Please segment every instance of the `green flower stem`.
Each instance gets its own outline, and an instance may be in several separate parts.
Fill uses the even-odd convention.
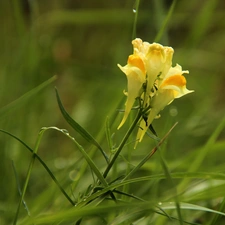
[[[36,154],[38,150],[40,143],[42,137],[45,130],[43,128],[39,133],[38,137],[33,154],[32,155],[32,156],[29,167],[27,173],[25,182],[23,188],[19,203],[17,209],[13,224],[14,225],[16,225],[20,209],[22,203],[26,192],[30,177],[31,173],[34,163],[36,156]]]
[[[119,155],[123,148],[126,143],[126,142],[136,126],[138,122],[142,116],[142,110],[140,109],[136,117],[131,126],[125,135],[118,148],[115,154],[110,162],[107,167],[103,175],[104,178],[107,177],[108,174],[112,167]]]

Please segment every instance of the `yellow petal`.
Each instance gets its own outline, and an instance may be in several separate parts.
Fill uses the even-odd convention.
[[[141,58],[137,55],[130,55],[128,58],[128,65],[134,66],[138,68],[142,71],[143,74],[145,74],[145,67],[144,63]]]
[[[146,121],[143,119],[141,120],[137,135],[137,141],[134,148],[136,148],[138,142],[141,142],[150,125],[151,125],[153,121],[157,115],[158,113],[155,109],[151,109],[149,114],[148,117],[147,121]]]
[[[186,70],[187,71],[182,71],[182,67],[178,64],[177,63],[175,67],[170,67],[169,71],[167,73],[164,78],[165,79],[169,77],[175,75],[179,75],[177,74],[181,75],[185,73],[187,74],[190,72]]]
[[[144,101],[144,105],[148,104],[149,99],[148,99],[151,95],[154,84],[158,78],[163,79],[165,75],[166,74],[167,74],[172,64],[173,49],[169,47],[165,47],[159,44],[155,43],[149,45],[149,49],[145,59],[146,60],[145,65],[146,63],[147,76],[147,80],[146,97]]]
[[[128,91],[126,92],[127,98],[127,100],[125,104],[125,110],[123,118],[120,124],[117,129],[119,129],[125,122],[132,108],[136,98],[140,96],[142,94],[141,89],[142,91],[142,86],[145,81],[145,75],[143,72],[144,67],[143,66],[143,62],[136,57],[129,57],[128,62],[129,64],[123,67],[120,65],[117,66],[126,74],[128,83]]]
[[[137,38],[133,40],[132,43],[134,51],[134,54],[138,54],[139,56],[143,57],[147,54],[150,44],[148,42],[144,42],[139,38]]]
[[[172,102],[174,99],[174,91],[169,89],[164,89],[166,90],[159,90],[157,94],[152,98],[151,105],[152,109],[157,112],[157,114],[162,110],[163,110],[165,106]]]
[[[160,79],[164,79],[165,76],[168,72],[172,65],[172,60],[174,51],[173,48],[169,47],[164,47],[164,55],[165,53],[164,61],[164,65],[160,75]]]
[[[160,89],[169,89],[174,90],[174,98],[178,98],[182,97],[182,96],[187,94],[193,92],[193,90],[188,90],[186,87],[186,80],[184,76],[182,75],[173,75],[165,79],[162,83],[160,87]]]
[[[146,121],[143,119],[142,119],[139,126],[137,134],[136,141],[134,148],[135,150],[139,141],[140,143],[141,141],[142,140],[145,133],[147,129],[146,130],[147,125],[146,127]]]
[[[167,86],[171,86],[172,85],[180,87],[185,86],[186,86],[186,80],[184,76],[180,75],[173,75],[169,77],[164,80],[160,87],[163,88]]]

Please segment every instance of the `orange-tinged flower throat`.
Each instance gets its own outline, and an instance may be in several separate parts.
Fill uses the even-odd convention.
[[[162,84],[161,86],[162,88],[169,85],[174,85],[180,87],[182,87],[186,85],[186,80],[184,76],[180,75],[174,75],[172,76],[171,76],[166,79],[165,80]]]
[[[139,56],[135,55],[130,55],[128,58],[128,62],[126,62],[130,65],[137,67],[145,74],[145,68],[144,64],[142,60]]]

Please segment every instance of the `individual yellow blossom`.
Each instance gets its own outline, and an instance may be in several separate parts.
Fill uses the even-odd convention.
[[[150,105],[150,100],[152,89],[154,84],[157,79],[162,79],[168,71],[172,64],[172,58],[173,52],[172,48],[166,47],[164,47],[159,44],[153,43],[149,48],[148,54],[146,56],[146,60],[147,80],[146,99],[144,99],[144,108],[145,106],[147,107],[149,103]]]
[[[118,125],[118,129],[123,125],[127,118],[131,110],[136,98],[140,96],[142,92],[142,85],[144,84],[146,77],[145,73],[146,75],[144,64],[141,58],[137,55],[130,55],[128,59],[127,65],[123,67],[122,66],[118,64],[118,67],[124,72],[127,77],[128,83],[128,91],[124,93],[127,95],[127,100],[125,104],[125,110],[123,118],[119,126]]]
[[[162,81],[158,80],[158,89],[156,93],[152,99],[150,104],[150,108],[151,108],[146,121],[143,118],[142,121],[141,121],[137,136],[138,141],[141,142],[149,126],[157,115],[158,115],[160,111],[164,109],[165,106],[171,103],[174,99],[179,98],[189,93],[193,92],[193,90],[188,90],[186,87],[186,80],[184,76],[181,74],[188,73],[190,72],[186,71],[182,71],[182,69],[180,65],[176,65],[175,67],[171,67],[170,69]]]

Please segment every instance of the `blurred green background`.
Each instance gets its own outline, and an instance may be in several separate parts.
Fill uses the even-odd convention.
[[[39,131],[43,126],[54,126],[67,129],[86,148],[90,148],[88,144],[67,125],[58,108],[54,88],[56,86],[66,109],[75,120],[97,138],[104,133],[106,117],[118,110],[118,104],[123,96],[123,91],[126,87],[126,76],[117,68],[117,63],[125,66],[128,55],[133,51],[131,45],[136,5],[134,0],[115,0],[111,1],[93,0],[11,0],[0,2],[0,23],[1,27],[0,44],[0,128],[6,130],[20,138],[26,143],[33,148]],[[196,92],[175,101],[162,112],[160,120],[155,120],[153,125],[159,136],[163,137],[167,130],[177,121],[179,122],[167,141],[167,151],[162,152],[170,168],[175,171],[187,171],[191,161],[198,153],[197,149],[204,145],[224,116],[225,108],[224,102],[225,98],[224,88],[225,84],[225,2],[217,0],[187,1],[178,1],[159,42],[164,45],[172,46],[175,50],[173,65],[180,64],[184,70],[189,70],[190,74],[186,76],[187,80],[187,88]],[[20,184],[24,182],[31,155],[21,144],[4,134],[0,132],[0,169],[1,181],[0,204],[0,216],[3,222],[9,222],[15,213],[19,197],[16,180],[13,170],[13,161]],[[45,134],[38,153],[63,185],[70,193],[70,185],[74,182],[72,173],[79,174],[79,167],[85,163],[70,141],[57,132],[52,131]],[[136,36],[148,42],[153,42],[163,24],[172,1],[166,0],[140,0],[136,28]],[[46,189],[50,190],[54,184],[42,166],[37,162],[34,167],[26,196],[28,206],[45,207],[44,200],[36,202],[40,193]],[[203,171],[225,171],[224,157],[225,135],[224,131],[220,134],[216,147],[209,152],[197,170]],[[146,136],[143,142],[138,146],[139,150],[135,152],[132,144],[127,147],[127,152],[132,152],[134,163],[154,146],[154,142]],[[18,99],[55,75],[57,79],[36,94],[31,94],[26,98]],[[128,126],[124,126],[120,131],[116,132],[113,141],[117,146]],[[106,166],[101,156],[95,155],[95,159],[100,168]],[[152,162],[151,169],[153,174],[161,169],[157,167],[157,162]],[[112,125],[111,133],[114,133],[122,115]],[[54,203],[57,207],[66,204],[62,198]],[[90,184],[91,178],[87,177],[83,185]],[[107,150],[107,143],[103,137],[102,144]],[[61,196],[60,192],[55,188],[55,196]],[[123,152],[125,157],[130,154]],[[77,192],[82,191],[82,185]]]

